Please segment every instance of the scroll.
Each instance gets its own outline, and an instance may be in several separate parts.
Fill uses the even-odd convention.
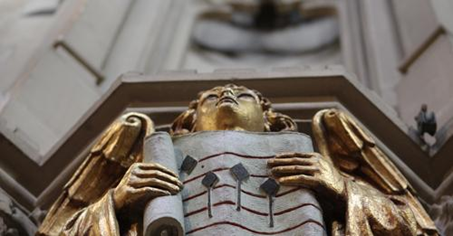
[[[171,236],[180,236],[184,235],[184,220],[182,202],[180,194],[155,198],[146,205],[143,218],[144,222],[144,236],[158,236],[162,235]],[[149,137],[145,142],[144,151],[144,162],[151,162],[163,165],[167,168],[176,173],[178,173],[178,166],[174,151],[172,140],[169,134],[164,132],[156,132]]]
[[[288,152],[313,152],[311,138],[301,133],[289,132],[267,133],[234,131],[206,131],[171,137],[166,133],[155,133],[145,141],[145,161],[158,163],[177,173],[185,186],[178,195],[155,198],[146,207],[144,217],[144,231],[146,236],[188,235],[192,236],[215,235],[271,235],[288,236],[293,235],[322,236],[327,235],[321,207],[312,191],[303,188],[288,186],[280,186],[273,178],[267,166],[267,161],[278,154]]]

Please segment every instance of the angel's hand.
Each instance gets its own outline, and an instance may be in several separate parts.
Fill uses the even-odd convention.
[[[283,185],[301,186],[312,189],[320,193],[329,194],[330,196],[325,197],[332,197],[343,198],[345,194],[345,181],[333,164],[326,160],[319,153],[285,153],[276,156],[276,158],[268,161],[268,165],[271,169],[272,174],[276,176],[276,180]]]
[[[182,189],[183,185],[179,180],[176,174],[161,165],[153,163],[133,163],[128,170],[116,188],[114,189],[113,196],[114,205],[117,212],[126,207],[133,207],[139,204],[144,203],[156,197],[162,196],[166,196],[178,193]]]

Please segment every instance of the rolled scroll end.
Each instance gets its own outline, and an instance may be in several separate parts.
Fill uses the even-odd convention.
[[[185,235],[183,226],[184,224],[184,219],[182,214],[182,210],[181,199],[179,195],[172,196],[164,197],[154,199],[148,204],[144,213],[144,236],[181,236]],[[178,201],[180,206],[174,206]]]
[[[184,220],[182,202],[180,194],[177,195],[158,197],[149,202],[145,207],[143,220],[144,234],[146,236],[184,236]],[[150,162],[160,164],[166,167],[172,171],[178,174],[177,161],[175,157],[174,148],[170,135],[164,132],[155,132],[145,140],[144,155],[144,162]]]

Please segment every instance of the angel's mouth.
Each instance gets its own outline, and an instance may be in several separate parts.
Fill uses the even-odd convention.
[[[237,101],[232,97],[226,96],[227,97],[223,97],[216,103],[216,107],[217,106],[224,104],[232,104],[239,105]]]

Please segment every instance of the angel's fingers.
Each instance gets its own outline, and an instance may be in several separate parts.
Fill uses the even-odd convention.
[[[300,158],[294,157],[296,158],[290,158],[274,159],[270,159],[267,163],[268,166],[271,167],[279,166],[292,165],[311,165],[315,162],[314,161],[309,159]]]
[[[286,127],[291,127],[294,125],[292,123],[285,119],[284,122]]]
[[[137,188],[148,187],[157,188],[168,191],[173,194],[175,194],[179,192],[181,188],[179,186],[160,180],[156,178],[147,178],[145,179],[138,179],[131,183],[131,187]]]
[[[157,178],[170,183],[177,185],[182,188],[183,186],[182,182],[177,178],[164,172],[157,170],[145,170],[139,169],[134,172],[134,173],[137,177],[142,178]]]
[[[134,189],[135,193],[146,196],[151,197],[169,196],[172,194],[168,191],[157,188],[151,187],[146,187],[142,188]]]
[[[139,168],[143,170],[159,170],[175,177],[178,177],[178,175],[172,171],[162,165],[155,163],[139,163]]]
[[[320,170],[315,166],[306,166],[296,165],[292,165],[290,166],[283,166],[273,167],[271,170],[272,174],[277,175],[300,174],[311,175],[312,175],[318,171]]]
[[[316,186],[317,180],[316,178],[312,176],[302,175],[295,175],[293,176],[292,176],[277,178],[277,180],[280,184],[284,185],[297,186],[301,186],[308,187],[308,188]]]

